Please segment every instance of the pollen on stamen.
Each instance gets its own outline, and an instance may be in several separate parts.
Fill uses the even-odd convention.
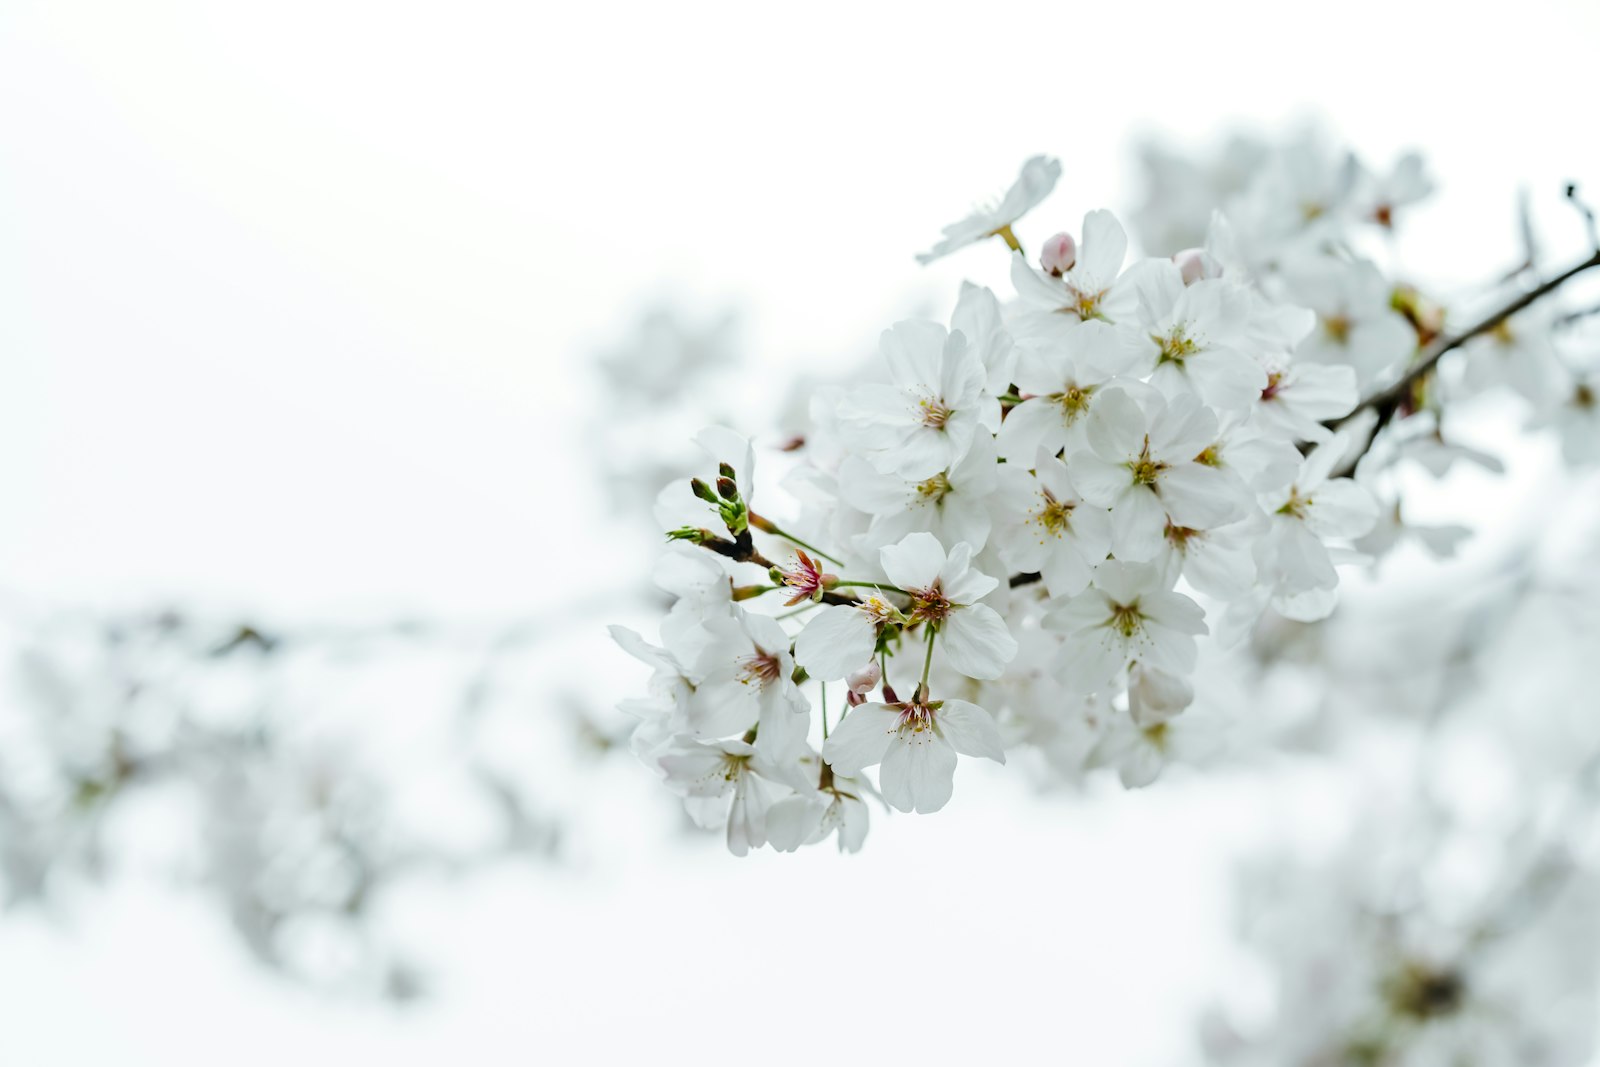
[[[1048,493],[1041,493],[1045,505],[1035,516],[1035,520],[1047,534],[1059,538],[1062,534],[1070,529],[1071,517],[1075,504],[1057,500]]]
[[[1061,406],[1064,417],[1069,423],[1087,411],[1092,388],[1081,388],[1073,384],[1062,392],[1050,396],[1051,400]]]
[[[1302,519],[1306,517],[1307,509],[1311,502],[1310,498],[1302,497],[1297,486],[1290,490],[1290,495],[1283,505],[1277,509],[1277,514],[1287,515],[1297,519]]]
[[[912,620],[934,623],[942,622],[955,607],[946,597],[936,582],[931,588],[909,591],[913,602]]]
[[[953,488],[945,471],[925,480],[917,485],[916,492],[923,502],[939,503]]]
[[[942,399],[930,397],[919,400],[918,405],[922,413],[922,421],[924,425],[936,429],[943,429],[954,412],[944,403]]]
[[[933,706],[912,701],[899,706],[900,717],[896,730],[904,739],[908,734],[912,740],[921,740],[920,735],[931,734],[935,725],[935,712]]]
[[[777,656],[759,648],[755,654],[741,660],[739,678],[745,684],[756,684],[763,687],[776,681],[781,677],[781,665]]]
[[[1158,363],[1174,363],[1181,366],[1187,358],[1200,351],[1201,347],[1197,340],[1188,336],[1183,326],[1176,326],[1168,336],[1152,335],[1151,338],[1160,348]]]
[[[1131,639],[1142,630],[1142,617],[1136,603],[1128,605],[1114,605],[1110,623],[1111,627],[1121,634],[1124,638]]]

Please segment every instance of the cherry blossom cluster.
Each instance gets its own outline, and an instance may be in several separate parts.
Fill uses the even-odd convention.
[[[1207,1062],[1220,1067],[1273,1067],[1284,1064],[1388,1064],[1429,1067],[1468,1063],[1520,1064],[1565,1067],[1591,1062],[1594,1044],[1593,998],[1600,992],[1596,873],[1563,847],[1528,833],[1484,832],[1437,813],[1388,808],[1365,812],[1346,841],[1326,859],[1313,862],[1289,849],[1259,857],[1243,872],[1237,906],[1242,931],[1275,992],[1270,1014],[1260,1019],[1217,1005],[1203,1018],[1201,1036]],[[1450,853],[1468,846],[1493,857],[1488,876],[1466,878]]]
[[[515,856],[548,863],[561,845],[565,824],[474,745],[471,725],[496,716],[505,698],[491,677],[481,676],[465,697],[450,690],[467,666],[481,661],[484,640],[464,629],[406,619],[385,627],[293,626],[215,618],[170,609],[103,613],[13,606],[0,619],[0,737],[0,905],[36,905],[54,914],[72,910],[84,886],[157,871],[208,898],[255,960],[276,974],[320,989],[408,1001],[428,993],[428,965],[390,916],[390,901],[427,878],[467,875]],[[409,811],[403,799],[423,771],[395,748],[382,753],[343,709],[368,703],[394,662],[425,669],[430,659],[445,668],[448,706],[472,704],[444,718],[451,741],[429,749],[435,794],[468,814],[443,836]],[[423,696],[414,673],[403,679],[410,700]],[[491,634],[487,643],[510,647],[507,635]]]
[[[871,767],[884,803],[903,812],[935,812],[950,800],[959,755],[1005,763],[1007,749],[1039,744],[1052,763],[1116,767],[1125,785],[1147,785],[1185,747],[1203,650],[1232,648],[1265,617],[1303,623],[1325,619],[1337,605],[1340,565],[1372,562],[1408,534],[1440,555],[1452,551],[1465,528],[1410,526],[1380,469],[1415,459],[1438,474],[1459,458],[1496,462],[1445,435],[1446,407],[1507,385],[1534,406],[1534,421],[1560,423],[1569,459],[1588,459],[1595,430],[1593,390],[1559,363],[1534,301],[1600,260],[1600,251],[1557,279],[1507,278],[1523,289],[1476,326],[1448,332],[1443,309],[1366,255],[1433,186],[1414,154],[1380,174],[1310,138],[1268,149],[1206,211],[1201,244],[1130,262],[1127,232],[1111,211],[1096,210],[1027,257],[1013,227],[1055,188],[1061,165],[1035,156],[1003,197],[947,228],[923,263],[983,241],[1010,249],[1010,288],[1003,293],[965,283],[947,322],[903,321],[883,332],[878,363],[855,381],[813,391],[805,434],[789,442],[783,487],[800,506],[780,527],[756,483],[752,443],[720,426],[702,433],[703,476],[664,489],[655,516],[672,542],[656,580],[675,599],[656,643],[616,627],[616,640],[655,670],[648,697],[624,705],[640,722],[633,746],[706,827],[723,827],[736,855],[768,843],[783,851],[833,836],[853,851],[864,836]],[[1166,219],[1159,232],[1184,232],[1185,219]],[[1552,409],[1565,388],[1567,416]],[[1173,197],[1183,211],[1205,204]]]
[[[753,447],[721,427],[701,434],[707,476],[664,490],[656,514],[673,541],[657,579],[676,599],[656,645],[620,628],[616,638],[655,669],[650,698],[627,705],[641,720],[634,744],[705,826],[726,825],[729,848],[740,854],[765,842],[784,850],[834,834],[852,850],[865,834],[865,770],[877,765],[882,799],[899,811],[936,812],[950,799],[959,755],[1005,762],[996,715],[1018,700],[1054,709],[1090,709],[1154,740],[1190,704],[1199,638],[1240,634],[1268,607],[1297,619],[1319,619],[1331,610],[1350,541],[1370,531],[1377,513],[1371,496],[1348,479],[1331,477],[1345,444],[1320,424],[1356,406],[1358,371],[1320,348],[1299,353],[1315,322],[1310,311],[1270,296],[1222,251],[1195,249],[1127,264],[1128,237],[1110,211],[1091,211],[1078,233],[1050,237],[1036,263],[1013,251],[1009,298],[966,285],[947,324],[907,320],[883,332],[879,379],[816,393],[801,463],[785,481],[804,507],[791,533],[756,510]],[[992,235],[1018,246],[1012,225],[1055,185],[1059,164],[1035,157],[997,207],[950,227],[926,260]],[[1118,731],[1096,757],[1117,762]]]

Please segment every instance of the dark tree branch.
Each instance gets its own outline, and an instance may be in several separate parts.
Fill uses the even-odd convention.
[[[1524,292],[1464,330],[1441,336],[1424,348],[1410,368],[1395,382],[1364,400],[1347,416],[1323,424],[1333,431],[1347,425],[1365,410],[1373,410],[1378,417],[1371,434],[1374,438],[1395,416],[1411,394],[1415,385],[1431,372],[1440,358],[1471,340],[1495,329],[1513,315],[1548,295],[1579,274],[1600,265],[1600,245],[1588,257],[1532,289]],[[1335,476],[1347,476],[1372,443],[1370,438],[1366,446],[1351,457],[1335,472]]]

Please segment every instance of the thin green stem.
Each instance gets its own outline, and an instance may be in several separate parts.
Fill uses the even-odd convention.
[[[756,528],[768,533],[785,539],[836,565],[843,566],[843,561],[821,550],[815,546],[784,530],[763,516],[752,514],[749,522]]]
[[[822,722],[822,734],[825,742],[828,738],[829,732],[826,699],[826,683],[819,681],[820,695],[820,706]]]
[[[904,595],[910,595],[907,591],[898,587],[882,583],[860,580],[848,580],[833,583],[833,588],[852,587],[869,587],[888,592]]]
[[[1014,252],[1021,253],[1023,249],[1020,242],[1014,233],[1011,226],[1008,224],[995,231],[993,235],[1001,237],[1010,249]]]
[[[926,699],[928,679],[930,673],[937,631],[931,624],[928,632],[927,651],[919,685],[922,699]]]

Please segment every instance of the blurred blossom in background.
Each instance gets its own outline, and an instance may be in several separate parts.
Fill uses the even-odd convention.
[[[1384,277],[1419,287],[1379,309],[1420,337],[1472,319],[1590,252],[1600,161],[1589,112],[1600,10],[1551,0],[1496,12],[1368,4],[1301,12],[1250,3],[1086,12],[1057,5],[817,7],[779,13],[737,6],[10,4],[0,16],[0,437],[0,1063],[422,1062],[679,1062],[735,1047],[762,1064],[893,1055],[1128,1064],[1586,1064],[1596,1062],[1600,725],[1590,662],[1600,646],[1599,280],[1588,275],[1439,366],[1440,409],[1406,410],[1367,482],[1382,510],[1324,623],[1268,616],[1232,654],[1199,665],[1195,701],[1156,752],[1088,742],[1050,708],[1001,718],[1009,766],[964,758],[954,799],[935,816],[893,814],[870,797],[866,848],[730,857],[629,750],[649,671],[609,640],[607,622],[655,633],[673,598],[657,585],[657,492],[706,465],[693,436],[718,423],[754,439],[760,497],[792,515],[818,395],[883,377],[878,332],[910,316],[946,321],[964,280],[1010,295],[1008,256],[997,238],[920,267],[914,255],[1040,152],[1062,161],[1055,192],[1016,226],[1030,255],[1098,207],[1118,212],[1140,256],[1204,245],[1215,208],[1265,244],[1283,213],[1364,218]],[[1350,330],[1319,285],[1301,280],[1297,300]]]

